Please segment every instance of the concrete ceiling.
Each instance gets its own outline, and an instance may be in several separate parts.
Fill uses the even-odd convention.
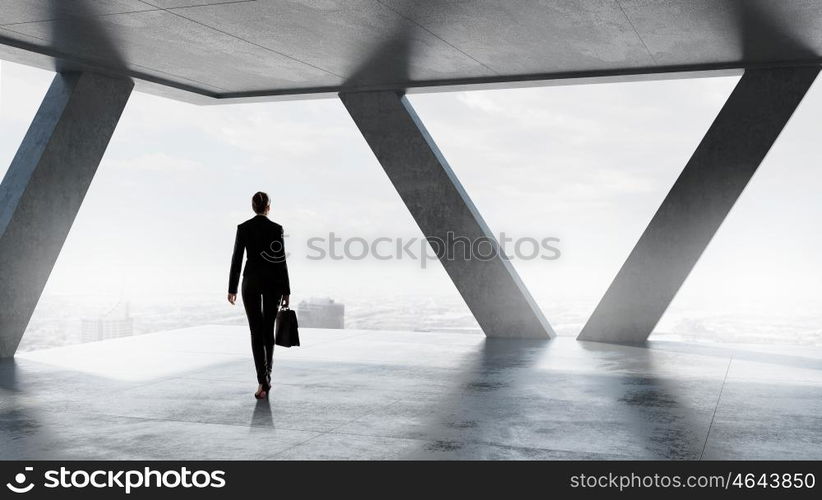
[[[0,0],[0,58],[55,70],[88,69],[133,77],[141,89],[193,102],[334,94],[341,90],[461,88],[476,85],[510,86],[573,79],[618,78],[789,64],[817,64],[822,62],[822,1],[809,0],[273,0]]]

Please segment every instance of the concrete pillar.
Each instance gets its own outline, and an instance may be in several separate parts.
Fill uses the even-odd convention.
[[[0,186],[0,310],[0,358],[13,357],[29,321],[133,87],[133,82],[89,73],[68,73],[56,75],[39,109]],[[77,283],[78,291],[82,291],[83,283]]]
[[[498,243],[407,99],[399,93],[388,91],[341,93],[340,98],[420,228],[439,257],[443,266],[485,333],[489,337],[528,338],[550,338],[555,334],[508,260],[501,255]],[[465,252],[472,243],[478,252]]]
[[[715,233],[744,189],[819,72],[818,66],[748,70],[744,74],[706,134],[580,334],[578,340],[633,343],[646,341]]]

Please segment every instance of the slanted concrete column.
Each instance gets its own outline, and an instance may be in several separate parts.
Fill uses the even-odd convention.
[[[446,271],[487,336],[517,338],[551,338],[554,333],[509,261],[501,255],[498,243],[407,99],[399,93],[389,91],[342,93],[340,98],[402,199],[440,260]],[[476,252],[465,251],[473,243]]]
[[[819,72],[819,67],[786,68],[747,70],[730,96],[580,334],[579,340],[632,343],[645,341],[651,333],[712,238],[753,175]]]
[[[130,94],[134,82],[90,73],[67,73],[56,75],[39,109],[0,186],[0,305],[0,358],[13,356],[25,330]],[[78,291],[83,289],[83,283],[77,283]]]

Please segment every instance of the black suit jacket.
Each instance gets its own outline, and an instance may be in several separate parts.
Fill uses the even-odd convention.
[[[253,279],[262,286],[271,286],[281,294],[290,295],[290,286],[286,261],[282,226],[270,220],[264,215],[258,215],[238,225],[231,263],[228,292],[236,295],[239,282],[243,253],[248,253],[243,275],[247,279]]]

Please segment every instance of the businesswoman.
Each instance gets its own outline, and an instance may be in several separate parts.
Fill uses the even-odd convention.
[[[274,344],[274,324],[280,303],[284,308],[289,305],[290,285],[284,247],[283,227],[267,218],[271,206],[268,195],[263,192],[256,192],[252,198],[252,208],[256,215],[252,218],[238,225],[230,268],[228,292],[228,302],[235,305],[243,255],[247,254],[242,283],[242,298],[250,328],[252,352],[255,365],[258,385],[254,398],[261,399],[266,398],[271,387],[271,374]]]

